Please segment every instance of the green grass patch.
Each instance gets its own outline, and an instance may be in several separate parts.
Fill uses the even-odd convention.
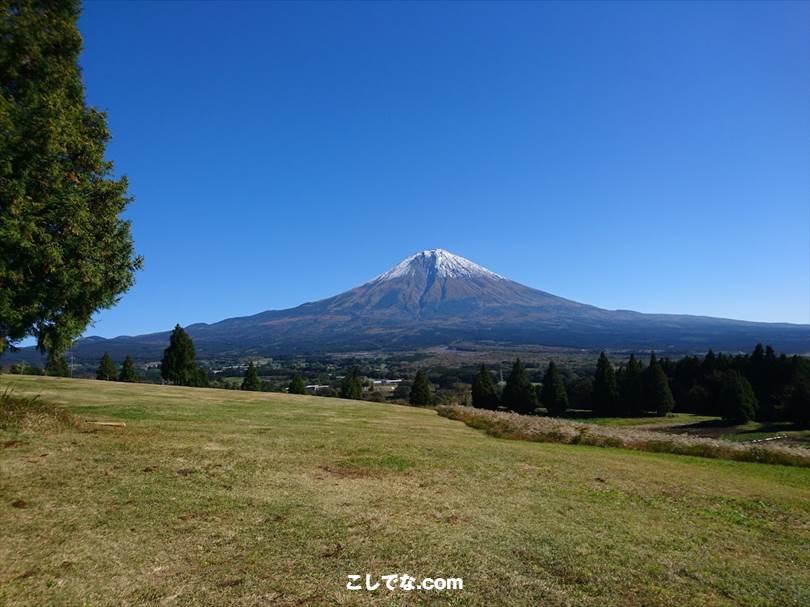
[[[686,425],[715,420],[719,419],[717,417],[703,416],[687,413],[675,413],[664,416],[618,417],[588,417],[576,418],[577,422],[614,427],[655,426],[675,426]]]
[[[588,436],[578,444],[499,440],[425,409],[317,397],[47,378],[2,376],[0,384],[13,385],[16,395],[52,402],[70,414],[93,421],[124,421],[127,426],[28,434],[16,443],[17,431],[0,430],[0,604],[20,606],[61,605],[227,605],[238,606],[365,605],[613,607],[810,605],[810,469],[590,446]],[[380,575],[398,572],[423,577],[463,577],[463,592],[353,592],[345,589],[348,573]],[[480,420],[481,427],[503,431],[504,420]]]

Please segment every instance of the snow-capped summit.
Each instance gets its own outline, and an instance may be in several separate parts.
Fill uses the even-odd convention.
[[[680,348],[687,350],[718,348],[733,350],[747,349],[751,343],[766,342],[790,352],[810,352],[810,325],[763,324],[703,317],[649,314],[607,310],[569,300],[518,283],[440,248],[414,254],[373,280],[329,298],[307,303],[285,310],[270,310],[250,316],[227,319],[210,325],[200,324],[186,327],[200,353],[209,358],[248,353],[273,354],[351,351],[387,351],[459,344],[490,348],[495,344],[585,348],[645,349]],[[82,339],[72,351],[94,360],[106,352],[119,359],[130,353],[148,361],[159,357],[169,336],[163,333],[106,340]]]
[[[420,252],[407,258],[386,272],[375,278],[372,282],[384,281],[407,276],[426,271],[442,278],[468,278],[479,276],[497,279],[503,279],[503,277],[467,259],[440,248]]]

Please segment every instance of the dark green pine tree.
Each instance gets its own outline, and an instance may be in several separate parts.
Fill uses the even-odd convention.
[[[719,396],[719,401],[723,419],[738,424],[743,424],[756,418],[758,403],[751,385],[747,380],[735,371],[727,371],[722,373],[722,378]]]
[[[643,370],[642,364],[631,354],[630,358],[619,383],[620,406],[620,410],[627,415],[637,416],[642,414],[644,410],[644,402],[643,389],[644,385]]]
[[[131,356],[126,356],[119,375],[118,380],[122,382],[137,383],[139,378],[132,359]]]
[[[45,371],[47,375],[57,377],[68,377],[70,373],[65,357],[54,350],[49,353]]]
[[[673,410],[675,404],[671,391],[668,378],[661,365],[658,361],[654,352],[651,352],[649,365],[645,372],[646,376],[645,384],[644,397],[645,404],[656,412],[657,415],[662,416],[667,414]]]
[[[252,391],[261,391],[261,382],[256,368],[253,362],[250,362],[245,372],[241,386],[241,390]]]
[[[472,406],[478,408],[493,410],[497,408],[498,404],[498,398],[496,390],[491,377],[485,366],[482,364],[472,383]]]
[[[523,414],[533,414],[536,407],[536,393],[530,382],[525,367],[518,357],[514,362],[512,370],[505,385],[502,397],[502,404],[513,411]]]
[[[544,376],[542,388],[540,395],[541,405],[545,406],[549,416],[558,416],[564,413],[568,407],[568,399],[566,389],[562,377],[553,361],[551,361]]]
[[[612,365],[603,351],[598,359],[596,373],[594,379],[592,400],[593,404],[593,410],[595,415],[608,416],[617,414],[619,396],[615,372]]]
[[[194,383],[191,385],[198,387],[209,387],[209,378],[207,370],[203,368],[198,366],[196,369]]]
[[[409,397],[409,402],[411,405],[422,406],[426,406],[430,405],[432,400],[431,387],[426,374],[421,370],[419,370],[414,378]]]
[[[717,357],[711,348],[706,354],[703,361],[701,363],[701,371],[704,376],[708,376],[716,370],[717,370]]]
[[[36,338],[38,349],[58,356],[82,333],[98,309],[111,307],[133,283],[133,272],[141,266],[141,259],[134,255],[129,222],[120,217],[130,200],[126,179],[115,176],[112,163],[104,157],[110,134],[104,113],[86,105],[79,60],[83,41],[77,25],[81,7],[79,0],[42,1],[18,0],[4,3],[0,20],[0,219],[0,353],[29,335]]]
[[[362,398],[362,384],[359,375],[359,370],[357,367],[353,367],[342,379],[339,394],[340,398],[358,400]]]
[[[170,344],[164,351],[161,367],[161,376],[164,380],[172,382],[176,385],[195,386],[199,384],[200,379],[198,370],[195,361],[195,350],[192,340],[178,323],[170,336]]]
[[[302,378],[296,373],[292,378],[289,384],[288,389],[288,393],[293,394],[305,394],[306,392],[305,384]]]
[[[789,419],[800,428],[810,428],[810,379],[803,377],[797,377],[788,389],[789,395],[786,406],[786,413]]]
[[[100,380],[113,381],[118,377],[118,371],[116,366],[108,353],[105,353],[101,359],[96,374],[96,379]]]

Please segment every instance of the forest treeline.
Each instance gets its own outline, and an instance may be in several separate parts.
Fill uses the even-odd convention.
[[[483,364],[472,382],[472,406],[489,409],[506,408],[524,414],[539,412],[551,415],[563,415],[569,408],[591,410],[595,416],[639,416],[653,413],[661,415],[674,411],[721,417],[740,424],[752,420],[767,422],[790,421],[803,425],[810,425],[810,360],[797,356],[777,355],[772,347],[758,344],[751,354],[727,355],[710,351],[704,356],[686,356],[675,361],[665,358],[659,360],[653,352],[646,364],[633,356],[616,366],[602,352],[592,375],[579,375],[565,382],[554,362],[550,363],[540,385],[531,384],[522,361],[516,360],[504,386],[499,390],[491,372]],[[537,411],[540,406],[547,411]]]

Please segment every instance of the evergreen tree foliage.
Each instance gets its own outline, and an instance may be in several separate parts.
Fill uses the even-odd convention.
[[[798,379],[790,388],[786,407],[787,413],[787,418],[800,427],[805,428],[810,428],[810,382],[804,379]]]
[[[593,408],[594,414],[604,416],[616,415],[617,411],[618,401],[619,397],[616,376],[612,365],[603,351],[598,359],[593,388]]]
[[[622,412],[628,415],[636,416],[642,413],[644,408],[643,385],[643,373],[642,364],[631,354],[630,358],[621,376],[621,381],[618,380],[620,408]]]
[[[407,382],[400,382],[395,388],[392,396],[395,400],[406,401],[409,399],[410,394],[411,384]]]
[[[359,375],[359,370],[357,367],[353,367],[344,377],[341,383],[339,394],[340,398],[353,399],[358,400],[362,398],[362,386]]]
[[[65,357],[57,351],[51,351],[49,353],[45,371],[48,376],[61,377],[68,377],[70,373]]]
[[[654,352],[651,354],[650,363],[646,371],[647,378],[644,398],[646,405],[655,411],[657,415],[664,416],[673,410],[675,404],[671,391],[668,378],[661,365],[657,360]]]
[[[569,403],[573,408],[586,409],[592,409],[593,383],[593,378],[589,376],[575,378],[568,384],[566,388],[569,399]]]
[[[498,398],[496,390],[491,377],[484,364],[482,364],[472,383],[472,406],[478,408],[494,410],[498,405]]]
[[[105,353],[101,359],[96,374],[96,379],[100,380],[113,381],[118,377],[118,370],[108,353]]]
[[[194,383],[190,385],[197,387],[209,387],[209,379],[207,370],[200,367],[196,367],[194,377]]]
[[[306,394],[305,384],[302,378],[296,373],[292,378],[289,384],[288,389],[288,393],[293,394]]]
[[[241,390],[252,391],[261,391],[261,382],[256,368],[253,362],[250,362],[245,372],[241,386]]]
[[[701,364],[701,369],[704,376],[707,376],[717,370],[717,358],[715,354],[711,348],[705,356]]]
[[[724,420],[738,424],[745,423],[755,418],[758,404],[750,382],[735,371],[725,371],[723,374],[722,385],[719,395],[719,400]]]
[[[190,386],[199,385],[201,379],[195,361],[195,349],[191,339],[181,326],[177,324],[170,337],[170,344],[164,351],[161,367],[161,376],[164,380],[169,381],[177,385]]]
[[[525,367],[518,357],[514,363],[510,374],[505,385],[502,396],[502,404],[513,411],[523,414],[533,414],[536,407],[536,392],[531,384],[527,373]]]
[[[18,0],[5,4],[0,22],[0,239],[0,353],[29,335],[35,337],[39,350],[60,355],[84,330],[97,310],[112,306],[133,283],[134,272],[141,267],[141,259],[134,255],[129,223],[120,217],[130,200],[126,178],[115,178],[111,161],[105,160],[105,147],[110,138],[105,114],[86,105],[79,63],[82,41],[77,25],[80,9],[79,0],[44,1]]]
[[[431,392],[431,387],[426,374],[421,370],[419,370],[416,375],[412,384],[409,399],[410,404],[418,406],[426,406],[431,404],[432,397]]]
[[[568,399],[565,386],[561,376],[554,362],[550,361],[543,379],[542,389],[540,395],[541,405],[545,406],[550,416],[558,416],[564,413],[568,407]]]
[[[130,356],[126,356],[125,360],[124,360],[118,380],[122,382],[137,383],[139,378],[132,359]]]

